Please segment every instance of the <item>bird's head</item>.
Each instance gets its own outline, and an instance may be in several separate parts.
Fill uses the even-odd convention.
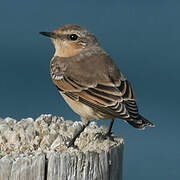
[[[65,25],[56,30],[52,32],[40,32],[40,34],[50,37],[56,49],[55,56],[66,57],[71,57],[77,55],[86,50],[89,50],[100,46],[95,36],[86,29],[80,26],[74,25]]]

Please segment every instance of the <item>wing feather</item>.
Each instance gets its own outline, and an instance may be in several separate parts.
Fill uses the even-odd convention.
[[[58,89],[69,97],[74,100],[79,101],[93,108],[97,109],[102,112],[113,116],[118,117],[125,119],[130,119],[131,117],[134,119],[138,118],[139,115],[138,110],[135,99],[134,98],[134,93],[130,84],[127,80],[122,81],[117,85],[116,86],[114,82],[110,83],[107,85],[101,84],[97,84],[93,87],[89,85],[90,86],[84,86],[82,85],[77,81],[69,77],[65,76],[60,80],[53,80]]]

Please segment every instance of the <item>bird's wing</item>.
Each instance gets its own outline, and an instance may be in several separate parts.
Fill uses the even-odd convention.
[[[133,120],[137,119],[138,121],[138,110],[134,96],[134,93],[130,84],[129,81],[124,78],[119,78],[117,82],[117,78],[116,77],[116,82],[114,81],[113,76],[109,76],[109,82],[104,83],[102,82],[97,82],[93,84],[87,84],[85,85],[77,80],[76,80],[71,77],[66,75],[62,75],[61,78],[54,78],[53,81],[61,93],[63,93],[72,99],[83,103],[104,113],[114,117],[119,117],[123,119]]]

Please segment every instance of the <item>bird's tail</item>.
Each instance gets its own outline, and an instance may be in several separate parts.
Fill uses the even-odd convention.
[[[139,129],[144,130],[147,126],[151,127],[155,127],[155,125],[151,122],[143,117],[144,116],[139,115],[139,116],[138,120],[128,120],[127,122],[134,127]]]

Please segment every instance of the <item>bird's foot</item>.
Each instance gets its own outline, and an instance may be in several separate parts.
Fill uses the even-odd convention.
[[[72,148],[79,149],[77,148],[79,147],[74,144],[76,139],[76,137],[72,138],[74,139],[70,139],[72,140],[66,144],[67,148],[74,147]]]
[[[79,148],[74,144],[76,140],[84,130],[87,126],[88,126],[89,122],[87,124],[83,125],[82,129],[75,135],[67,145],[67,148],[72,147],[76,148],[77,149]]]
[[[98,133],[96,134],[95,139],[99,139],[103,140],[110,139],[111,141],[115,141],[114,138],[114,136],[112,136],[112,132],[107,132],[106,134]]]

